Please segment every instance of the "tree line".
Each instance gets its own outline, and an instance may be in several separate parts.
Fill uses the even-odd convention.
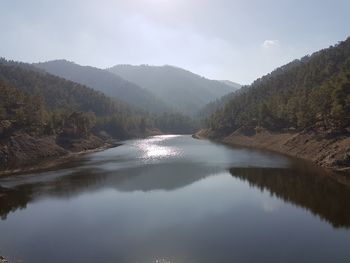
[[[193,125],[189,120],[180,114],[152,115],[137,108],[128,105],[116,99],[110,98],[102,93],[80,84],[57,77],[44,72],[26,63],[21,63],[0,59],[0,137],[7,137],[18,131],[22,131],[38,136],[50,135],[87,136],[92,132],[97,133],[104,131],[114,138],[121,139],[145,135],[148,129],[159,129],[164,132],[186,132],[192,129]]]
[[[206,127],[214,131],[219,135],[227,135],[238,129],[251,129],[262,127],[270,130],[279,131],[291,129],[300,130],[311,128],[332,132],[346,131],[350,124],[350,37],[347,40],[303,58],[292,62],[255,81],[252,85],[245,87],[220,109],[205,120]]]

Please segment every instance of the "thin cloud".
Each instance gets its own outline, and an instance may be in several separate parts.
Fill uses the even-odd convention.
[[[349,36],[350,17],[346,11],[350,9],[350,0],[320,1],[315,0],[299,1],[221,0],[217,1],[201,0],[64,0],[56,1],[36,0],[32,1],[12,0],[0,0],[1,4],[0,29],[1,35],[0,56],[26,62],[46,61],[51,59],[64,58],[85,65],[90,65],[103,68],[119,63],[132,64],[153,64],[157,65],[170,64],[187,69],[213,79],[230,79],[236,82],[249,83],[278,67],[292,60],[333,44]],[[251,17],[246,20],[247,12]],[[299,19],[294,19],[297,12]]]
[[[263,48],[268,49],[276,47],[279,47],[280,45],[280,41],[278,40],[265,40],[262,45]]]

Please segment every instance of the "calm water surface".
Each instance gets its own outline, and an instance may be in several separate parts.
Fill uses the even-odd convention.
[[[126,141],[123,146],[82,157],[67,164],[59,170],[0,179],[0,254],[25,263],[91,263],[135,263],[170,262],[175,263],[230,262],[350,262],[350,187],[340,179],[336,181],[322,171],[303,163],[275,154],[244,149],[231,148],[206,141],[195,140],[188,136],[158,136],[147,139]]]

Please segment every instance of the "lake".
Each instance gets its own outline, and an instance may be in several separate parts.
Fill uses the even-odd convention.
[[[52,171],[0,178],[0,254],[16,262],[33,263],[88,263],[92,262],[107,263],[135,263],[272,262],[350,262],[350,188],[347,180],[339,176],[333,177],[324,171],[307,163],[272,153],[241,148],[234,148],[203,140],[197,140],[189,136],[173,136],[169,135],[126,141],[119,147],[79,157]]]

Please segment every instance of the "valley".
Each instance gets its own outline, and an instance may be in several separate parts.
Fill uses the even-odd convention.
[[[0,56],[0,263],[255,263],[259,262],[350,263],[350,31],[350,0],[315,1],[237,0],[205,1],[201,0],[55,1],[34,1],[2,0],[0,22],[1,35]]]

